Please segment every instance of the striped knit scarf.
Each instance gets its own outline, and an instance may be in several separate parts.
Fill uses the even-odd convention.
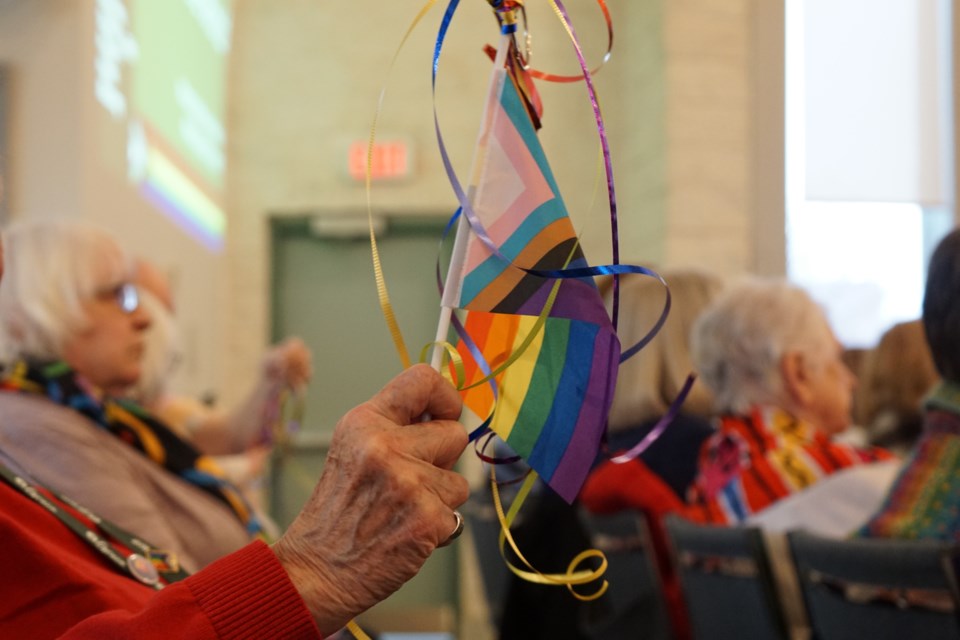
[[[723,524],[739,523],[781,499],[800,491],[829,475],[847,467],[890,458],[890,453],[878,448],[860,448],[834,441],[812,425],[775,406],[756,406],[745,415],[722,416],[717,432],[710,436],[701,447],[698,465],[698,475],[688,491],[687,501],[691,506],[691,518],[699,521]]]
[[[960,542],[960,385],[946,382],[935,389],[925,402],[924,432],[908,458],[888,494],[882,507],[864,526],[857,535],[872,537],[928,538]]]
[[[157,464],[186,481],[206,491],[227,504],[246,528],[251,537],[262,535],[262,526],[238,490],[227,480],[214,462],[176,435],[172,430],[142,407],[127,399],[106,398],[99,400],[92,395],[69,365],[64,362],[29,363],[20,361],[4,369],[0,382],[0,391],[42,395],[54,402],[77,411]]]

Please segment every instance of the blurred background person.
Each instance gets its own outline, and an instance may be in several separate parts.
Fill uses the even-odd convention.
[[[879,508],[902,465],[902,459],[917,441],[922,429],[922,406],[924,398],[940,379],[932,359],[921,321],[898,322],[884,333],[876,346],[863,352],[854,405],[859,438],[848,438],[841,434],[845,443],[854,444],[860,439],[866,444],[884,448],[896,456],[892,459],[843,469],[807,488],[783,499],[748,519],[748,523],[761,526],[769,531],[786,531],[802,528],[827,536],[846,537],[861,527],[866,518]]]
[[[694,360],[704,382],[715,392],[721,414],[717,430],[701,448],[697,477],[689,493],[690,516],[700,521],[734,524],[842,469],[893,457],[880,448],[862,449],[832,440],[851,424],[852,395],[857,380],[842,360],[843,349],[834,335],[821,308],[802,289],[779,280],[751,279],[727,291],[698,319],[693,334]]]
[[[242,402],[230,410],[208,406],[190,395],[171,393],[169,382],[182,356],[170,283],[160,269],[147,260],[138,259],[136,269],[136,282],[140,289],[141,301],[153,320],[147,332],[141,377],[127,395],[141,404],[205,454],[211,455],[228,479],[242,489],[253,506],[257,508],[265,526],[271,522],[263,516],[261,480],[275,437],[286,437],[287,424],[279,424],[284,414],[294,415],[293,407],[285,406],[299,403],[312,374],[312,360],[309,348],[298,338],[290,338],[270,348],[264,356],[256,381]]]
[[[904,455],[914,446],[922,431],[923,416],[922,407],[924,398],[939,382],[940,378],[933,360],[921,320],[896,323],[882,335],[877,345],[865,353],[861,366],[856,401],[856,422],[865,429],[867,439],[872,444],[886,448],[899,455]]]
[[[5,271],[0,290],[0,341],[5,365],[0,383],[0,448],[45,486],[64,492],[101,515],[177,557],[185,569],[191,572],[246,544],[262,531],[260,524],[235,487],[220,472],[216,465],[149,412],[122,397],[140,379],[150,317],[140,304],[133,263],[116,239],[100,228],[76,222],[46,221],[14,224],[3,235]]]
[[[871,537],[926,538],[960,542],[960,230],[954,230],[941,241],[930,260],[923,304],[922,320],[931,353],[937,369],[943,380],[925,400],[923,433],[907,459],[901,472],[893,484],[883,504],[864,526],[860,533]]]
[[[189,577],[168,568],[149,573],[142,562],[125,564],[111,543],[125,538],[112,525],[68,521],[65,496],[42,497],[47,488],[38,486],[21,460],[0,449],[0,558],[6,579],[0,601],[0,636],[7,638],[317,638],[332,638],[350,620],[389,596],[417,573],[436,548],[452,543],[463,530],[463,519],[455,509],[468,497],[467,480],[452,470],[467,442],[465,429],[457,420],[462,402],[450,383],[424,364],[401,372],[370,400],[350,411],[338,423],[327,462],[312,494],[284,535],[271,547],[258,540]],[[154,549],[142,541],[135,549],[149,556]],[[103,545],[92,542],[98,534]],[[434,418],[423,424],[424,414]]]
[[[672,295],[672,306],[666,322],[653,340],[635,355],[620,366],[608,427],[608,448],[611,454],[631,448],[648,435],[678,396],[687,378],[694,370],[690,348],[690,331],[699,314],[722,290],[722,280],[718,277],[698,270],[676,270],[662,273]],[[700,445],[713,430],[709,419],[715,414],[713,393],[701,381],[695,381],[677,416],[640,456],[641,460],[668,484],[678,497],[683,497],[696,472],[696,460]],[[662,283],[650,278],[625,278],[621,285],[621,302],[618,334],[625,349],[636,343],[654,326],[663,308],[665,293]]]
[[[680,587],[673,570],[670,551],[662,519],[668,513],[684,511],[683,499],[696,474],[700,446],[714,431],[710,418],[715,415],[714,397],[709,388],[697,379],[691,388],[678,413],[642,453],[634,460],[620,464],[606,460],[591,472],[580,495],[584,508],[597,513],[610,513],[625,509],[637,509],[647,522],[673,635],[681,639],[690,635]],[[670,288],[672,304],[667,320],[652,341],[620,366],[608,427],[608,455],[620,454],[642,441],[666,414],[694,369],[690,347],[691,330],[698,316],[722,292],[723,280],[700,270],[686,269],[661,273]],[[662,283],[650,278],[624,278],[621,284],[621,303],[618,333],[625,349],[642,339],[658,320],[666,298]],[[605,294],[609,305],[612,292]]]

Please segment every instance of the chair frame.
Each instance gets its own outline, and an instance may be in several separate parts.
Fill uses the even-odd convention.
[[[819,638],[896,637],[943,637],[960,639],[960,619],[958,615],[958,597],[953,570],[959,549],[952,544],[930,540],[880,539],[833,539],[802,531],[793,531],[787,536],[814,634]],[[934,635],[927,635],[934,627],[939,631]]]
[[[673,515],[666,518],[665,523],[673,549],[674,560],[688,606],[692,626],[696,638],[755,637],[759,630],[765,628],[764,636],[772,638],[788,638],[787,625],[779,594],[764,544],[763,531],[754,527],[734,527],[700,524]],[[703,578],[707,576],[714,578],[715,586],[730,596],[737,589],[744,589],[748,581],[754,583],[755,589],[746,588],[743,592],[743,601],[718,618],[714,607],[705,607],[704,602],[714,600],[719,593],[706,594],[695,585],[694,578]],[[767,619],[756,624],[743,623],[742,615],[757,614],[758,604]]]

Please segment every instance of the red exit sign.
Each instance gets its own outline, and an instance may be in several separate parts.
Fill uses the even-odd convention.
[[[412,167],[410,146],[407,141],[399,140],[376,142],[370,150],[370,176],[372,180],[389,180],[409,177]],[[348,173],[353,180],[365,181],[367,166],[368,141],[358,141],[350,144],[348,151]]]

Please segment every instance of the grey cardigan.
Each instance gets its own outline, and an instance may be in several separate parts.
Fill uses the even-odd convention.
[[[56,404],[45,397],[18,393],[0,393],[0,448],[25,472],[41,484],[60,492],[160,549],[176,552],[185,569],[192,572],[245,545],[250,539],[242,524],[226,504],[207,492],[182,480],[76,411]]]

